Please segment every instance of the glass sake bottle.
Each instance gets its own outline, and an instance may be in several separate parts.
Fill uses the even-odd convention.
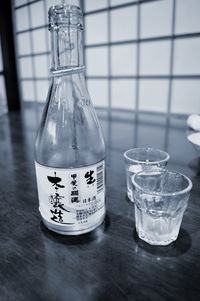
[[[105,215],[105,145],[100,126],[86,87],[83,62],[83,53],[82,34],[83,30],[82,17],[82,13],[79,7],[70,5],[63,4],[51,7],[49,10],[49,28],[51,35],[51,51],[52,65],[50,70],[52,78],[41,122],[36,139],[35,150],[35,162],[39,201],[39,208],[44,224],[51,230],[61,234],[70,235],[76,235],[88,232],[93,230],[103,222]]]

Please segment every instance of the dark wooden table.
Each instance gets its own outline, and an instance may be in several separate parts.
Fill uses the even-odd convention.
[[[44,301],[75,301],[168,300],[183,301],[200,300],[200,160],[196,152],[187,140],[187,129],[185,125],[185,120],[171,117],[168,121],[164,116],[154,115],[140,115],[134,122],[131,115],[113,113],[112,119],[102,114],[101,122],[107,143],[107,214],[105,222],[96,230],[89,234],[76,237],[67,237],[51,233],[42,225],[39,213],[34,164],[33,146],[40,115],[37,111],[31,108],[27,108],[21,113],[14,113],[0,118],[0,279],[0,301],[7,301]],[[171,157],[169,168],[182,172],[190,177],[194,185],[188,208],[185,213],[179,237],[176,242],[166,247],[153,247],[138,239],[134,227],[134,208],[128,201],[126,196],[125,175],[123,159],[123,152],[128,148],[148,146],[164,149],[170,153]]]

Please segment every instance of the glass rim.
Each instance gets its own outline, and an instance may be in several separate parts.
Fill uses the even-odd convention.
[[[130,161],[138,164],[148,165],[152,165],[156,164],[154,165],[161,163],[169,161],[170,157],[170,156],[167,152],[160,149],[147,147],[148,148],[143,147],[145,148],[136,148],[130,149],[125,151],[123,155],[124,155],[124,158]],[[130,158],[127,154],[129,152],[133,150],[151,150],[156,151],[160,153],[162,153],[166,155],[166,158],[164,159],[159,160],[151,162],[149,161],[143,161],[135,159]]]
[[[131,177],[131,181],[134,186],[138,189],[141,190],[146,193],[151,195],[160,196],[164,196],[162,197],[169,196],[175,196],[187,193],[188,192],[192,189],[193,185],[191,180],[185,175],[179,172],[169,170],[160,168],[156,168],[158,169],[153,169],[149,171],[141,171],[135,174]],[[179,191],[176,191],[167,193],[148,191],[146,190],[141,186],[137,183],[135,182],[135,178],[139,175],[143,174],[147,174],[147,175],[153,172],[157,172],[160,171],[165,173],[178,174],[186,179],[188,183],[188,186],[185,188]]]

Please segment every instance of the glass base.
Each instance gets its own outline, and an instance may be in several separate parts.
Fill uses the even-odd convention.
[[[135,216],[136,230],[138,234],[139,238],[143,240],[149,244],[154,245],[163,246],[168,245],[177,239],[179,232],[183,214],[182,212],[176,216],[172,216],[164,214],[162,216],[154,214],[147,210],[145,211],[140,209],[137,205],[137,199],[135,205]]]
[[[173,237],[169,237],[171,238],[167,240],[152,240],[147,237],[141,230],[139,231],[136,229],[138,235],[140,239],[151,245],[158,246],[165,246],[170,244],[176,240],[177,238],[177,236]]]
[[[87,228],[81,229],[80,230],[81,225],[80,227],[79,225],[79,229],[69,230],[67,226],[65,227],[64,227],[60,225],[56,225],[47,221],[42,217],[42,220],[45,226],[50,230],[59,234],[63,235],[67,235],[71,236],[75,235],[79,235],[91,232],[92,231],[102,224],[105,218],[105,213],[98,222],[91,226]],[[77,226],[76,227],[77,229]]]

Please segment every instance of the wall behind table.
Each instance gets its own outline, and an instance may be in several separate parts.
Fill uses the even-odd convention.
[[[85,57],[87,69],[87,83],[95,107],[143,111],[181,114],[200,113],[200,20],[199,16],[200,6],[200,0],[150,0],[141,2],[124,0],[82,0],[81,4],[84,10],[85,32]],[[49,34],[47,28],[47,13],[49,6],[60,3],[60,1],[52,0],[27,1],[22,0],[15,0],[15,6],[14,13],[16,25],[16,31],[21,88],[24,102],[45,102],[49,82],[48,77],[48,70],[50,63],[50,51]],[[74,4],[79,4],[78,0],[68,2]]]

